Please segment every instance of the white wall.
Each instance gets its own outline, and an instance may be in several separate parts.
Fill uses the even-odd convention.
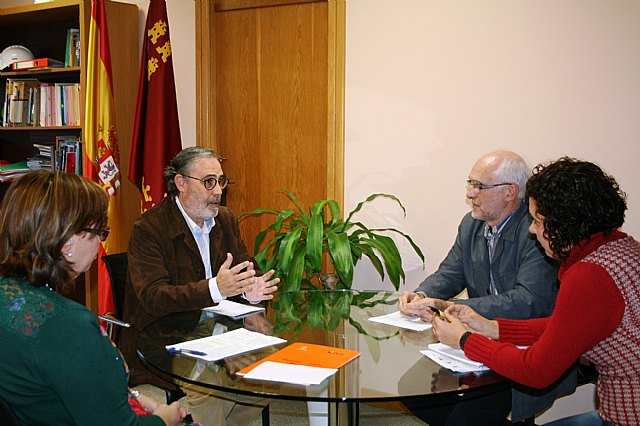
[[[436,269],[453,242],[459,220],[467,211],[464,182],[474,161],[483,153],[500,148],[519,152],[531,165],[567,154],[596,162],[616,177],[628,196],[629,207],[625,230],[640,238],[638,171],[640,146],[640,2],[587,0],[537,1],[486,0],[481,2],[406,0],[391,3],[383,0],[348,0],[347,7],[345,186],[346,207],[350,209],[372,192],[390,192],[399,197],[407,208],[407,217],[370,215],[366,220],[372,225],[396,225],[412,235],[428,257],[426,270],[421,272],[412,256],[405,258],[410,270],[406,288],[414,288],[422,277]],[[358,286],[372,287],[366,277]]]

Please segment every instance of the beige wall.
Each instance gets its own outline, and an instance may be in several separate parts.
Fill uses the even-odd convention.
[[[629,208],[625,230],[640,238],[640,197],[638,189],[640,146],[640,2],[588,0],[536,1],[487,0],[482,2],[405,0],[392,3],[382,0],[348,0],[347,5],[347,46],[346,71],[345,199],[349,209],[371,192],[390,192],[401,198],[408,211],[404,221],[393,209],[388,216],[367,218],[370,224],[399,226],[413,236],[428,258],[426,271],[421,271],[412,257],[405,258],[409,271],[408,289],[414,288],[422,277],[436,269],[453,242],[459,221],[469,209],[465,201],[464,181],[474,161],[483,153],[500,148],[519,152],[531,165],[567,154],[597,162],[616,177],[628,195]],[[370,286],[366,277],[359,285]]]

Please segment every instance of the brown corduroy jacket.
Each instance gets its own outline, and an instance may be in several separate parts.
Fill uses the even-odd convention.
[[[140,363],[136,353],[138,336],[141,331],[155,320],[169,314],[200,309],[214,305],[205,276],[205,269],[196,242],[173,197],[168,197],[145,213],[133,224],[128,253],[128,271],[123,312],[123,319],[133,326],[123,331],[119,345],[130,367],[131,373],[131,386],[143,383],[154,383],[154,379]],[[241,238],[236,217],[225,207],[221,206],[210,234],[210,258],[214,277],[230,252],[233,256],[233,265],[249,260],[253,262],[258,273],[261,274],[253,258],[248,255],[245,245]]]

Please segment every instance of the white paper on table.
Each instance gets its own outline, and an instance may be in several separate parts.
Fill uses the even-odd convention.
[[[207,361],[215,361],[243,353],[270,346],[286,342],[286,340],[272,336],[268,336],[261,333],[250,331],[244,328],[240,328],[235,330],[224,333],[171,345],[166,346],[167,349],[173,348],[200,351],[207,355],[197,355],[186,353],[182,354]]]
[[[369,318],[370,321],[381,323],[417,331],[422,331],[430,329],[433,326],[429,323],[422,321],[419,317],[404,315],[399,311],[390,314]]]
[[[219,305],[203,308],[204,311],[211,312],[230,317],[236,319],[249,314],[257,312],[264,311],[264,307],[247,305],[227,300],[223,300],[217,304]]]
[[[489,371],[490,369],[481,363],[470,360],[461,349],[456,349],[442,343],[429,344],[427,350],[419,351],[424,355],[440,365],[453,371],[462,373],[471,372],[478,372]]]
[[[303,385],[315,385],[319,384],[336,373],[338,369],[315,367],[274,362],[270,361],[264,361],[242,377],[246,379],[250,379],[270,381],[294,384]]]

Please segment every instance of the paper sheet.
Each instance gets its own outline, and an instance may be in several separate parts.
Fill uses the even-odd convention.
[[[423,321],[418,317],[404,315],[400,311],[396,311],[396,312],[382,316],[372,317],[369,318],[370,321],[377,322],[390,325],[408,329],[416,331],[422,331],[430,329],[432,326],[431,324]]]
[[[456,349],[441,343],[429,344],[427,350],[419,351],[421,353],[429,358],[443,367],[459,373],[490,371],[490,369],[481,363],[470,360],[461,349]]]
[[[257,312],[264,311],[264,307],[257,306],[247,305],[227,300],[222,300],[218,305],[210,307],[203,308],[204,311],[211,312],[222,315],[230,317],[236,319],[249,314]]]
[[[196,355],[187,353],[179,354],[189,356],[207,361],[215,361],[239,354],[270,346],[286,342],[286,340],[241,328],[221,334],[220,334],[167,346],[166,348],[193,350],[205,353],[205,355]]]
[[[245,379],[250,379],[270,381],[303,385],[315,385],[319,384],[336,373],[338,369],[305,366],[299,365],[280,363],[270,361],[266,361],[256,367],[244,376]]]

